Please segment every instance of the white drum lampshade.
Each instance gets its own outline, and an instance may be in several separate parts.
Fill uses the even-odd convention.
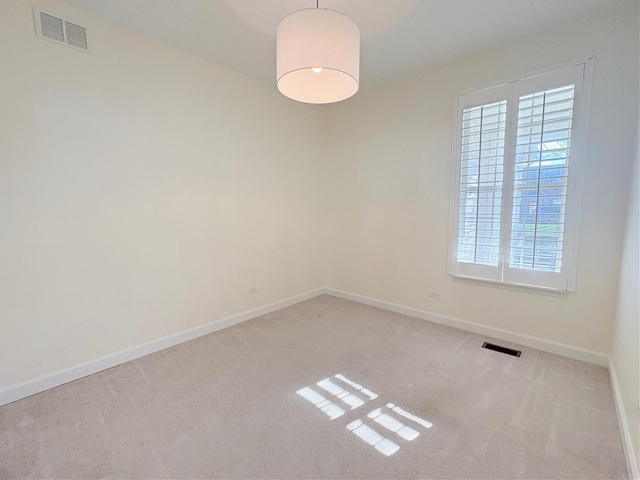
[[[347,16],[332,10],[318,8],[296,11],[282,20],[277,31],[277,87],[282,94],[297,101],[315,104],[323,104],[336,102],[349,98],[359,90],[360,37],[358,26]]]

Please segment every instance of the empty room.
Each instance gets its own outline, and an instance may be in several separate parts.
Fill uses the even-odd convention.
[[[640,449],[639,148],[640,2],[627,0],[1,0],[0,15],[0,478],[280,478],[420,478],[639,479]]]

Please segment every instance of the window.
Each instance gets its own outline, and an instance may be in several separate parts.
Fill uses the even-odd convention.
[[[455,276],[507,284],[573,292],[575,286],[582,172],[584,168],[583,144],[585,135],[586,105],[585,85],[589,79],[592,59],[545,72],[521,77],[496,85],[463,92],[456,97],[455,149],[450,273]]]

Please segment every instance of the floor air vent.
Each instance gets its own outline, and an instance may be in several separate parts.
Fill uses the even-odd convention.
[[[33,11],[36,30],[36,36],[56,43],[74,48],[85,52],[89,52],[89,40],[86,28],[61,16],[54,14],[50,12],[46,12],[34,6]]]
[[[484,348],[502,353],[510,355],[517,357],[521,357],[521,351],[512,349],[498,345],[486,342],[484,342],[482,346],[482,348]]]

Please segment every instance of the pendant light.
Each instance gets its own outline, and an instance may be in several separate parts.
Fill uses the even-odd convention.
[[[351,97],[359,90],[360,33],[356,24],[348,17],[338,12],[318,7],[318,2],[315,8],[296,11],[283,19],[277,28],[277,86],[279,91],[287,97],[304,103],[321,104],[337,102]]]

